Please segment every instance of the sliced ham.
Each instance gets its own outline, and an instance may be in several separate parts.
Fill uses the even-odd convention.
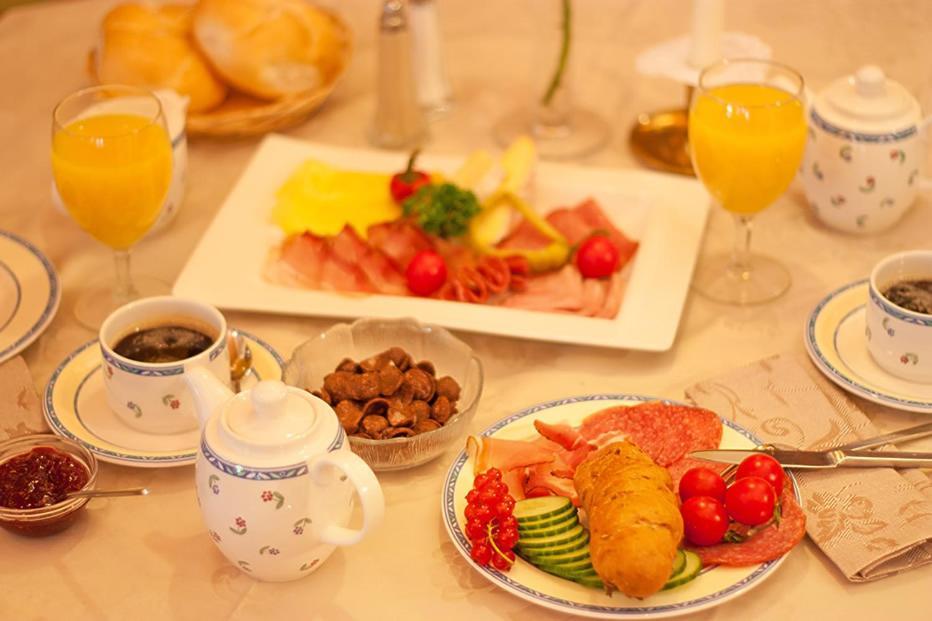
[[[289,236],[281,246],[281,261],[290,268],[290,272],[298,282],[307,287],[316,288],[320,286],[322,266],[330,252],[324,239],[308,232],[301,234]]]
[[[346,226],[338,235],[330,239],[331,246],[333,255],[342,260],[344,264],[356,266],[362,271],[374,290],[386,294],[404,295],[407,290],[405,277],[386,255],[360,238],[352,227]]]
[[[540,420],[535,420],[533,425],[541,436],[559,445],[567,450],[571,450],[575,448],[579,445],[586,442],[575,428],[565,423],[548,424]]]
[[[367,230],[367,238],[370,245],[383,253],[399,271],[403,272],[412,259],[419,251],[434,248],[432,240],[415,224],[407,220],[402,219],[369,226]]]
[[[480,436],[470,436],[467,440],[467,452],[473,460],[474,473],[478,474],[494,467],[498,469],[503,473],[510,470],[554,461],[554,452],[531,442],[504,439]]]
[[[610,277],[602,307],[598,311],[594,316],[604,318],[613,318],[618,314],[628,281],[627,270],[615,273]]]
[[[544,463],[528,468],[528,476],[525,486],[525,493],[527,497],[532,497],[548,495],[553,495],[567,497],[574,501],[574,504],[578,504],[578,499],[572,478],[567,478],[554,472],[551,464]]]
[[[528,310],[547,311],[565,311],[572,312],[582,308],[583,292],[583,280],[577,269],[572,265],[566,265],[560,270],[528,278],[525,291],[507,297],[503,302],[504,306]]]

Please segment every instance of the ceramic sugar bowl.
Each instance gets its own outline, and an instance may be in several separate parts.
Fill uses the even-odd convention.
[[[861,68],[853,75],[836,80],[816,96],[809,113],[809,139],[801,175],[809,203],[818,218],[828,226],[845,232],[866,234],[884,230],[899,220],[915,200],[920,187],[929,185],[923,178],[923,167],[928,155],[928,142],[924,134],[932,117],[923,122],[918,101],[901,85],[887,78],[879,67],[869,65]]]
[[[199,367],[186,370],[185,377],[193,393],[202,428],[202,438],[195,469],[197,498],[210,536],[229,561],[244,572],[263,581],[286,581],[306,576],[318,568],[338,546],[355,544],[380,524],[384,510],[383,496],[375,475],[363,461],[352,453],[335,413],[326,403],[302,390],[276,381],[262,381],[251,390],[235,395],[209,372]],[[348,529],[356,491],[362,510],[362,528]]]

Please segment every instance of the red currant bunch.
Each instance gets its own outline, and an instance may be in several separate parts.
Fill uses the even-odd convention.
[[[467,495],[467,506],[465,510],[466,523],[465,532],[471,543],[471,559],[483,566],[491,566],[501,571],[508,571],[515,560],[513,549],[518,541],[518,525],[513,513],[515,502],[503,480],[501,473],[497,468],[492,468],[476,476],[473,487]]]

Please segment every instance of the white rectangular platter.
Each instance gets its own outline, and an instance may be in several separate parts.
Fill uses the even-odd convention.
[[[393,172],[404,168],[406,154],[324,146],[272,134],[263,141],[186,264],[173,289],[176,295],[201,299],[224,309],[345,318],[372,316],[413,318],[453,329],[531,339],[605,347],[658,351],[668,350],[674,341],[707,217],[709,198],[699,183],[693,179],[626,169],[599,169],[540,162],[533,177],[533,204],[541,213],[562,206],[573,206],[591,196],[623,232],[640,242],[621,309],[613,320],[401,296],[348,294],[293,288],[269,283],[261,274],[269,250],[281,241],[283,234],[270,220],[277,190],[300,164],[311,157],[347,169]],[[419,162],[422,168],[450,173],[456,170],[465,157],[423,155]]]

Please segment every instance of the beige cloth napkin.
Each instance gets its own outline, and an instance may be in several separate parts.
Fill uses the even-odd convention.
[[[28,368],[22,357],[18,356],[0,364],[0,440],[28,434],[48,432],[49,430],[44,420],[41,403]]]
[[[797,472],[809,536],[850,581],[861,582],[882,578],[932,562],[932,480],[927,472],[919,470],[896,470],[888,468],[842,468],[837,470]],[[719,377],[698,383],[685,391],[689,399],[749,429],[765,441],[785,444],[804,449],[823,449],[878,435],[879,431],[848,397],[825,379],[801,356],[786,354],[762,360]]]

